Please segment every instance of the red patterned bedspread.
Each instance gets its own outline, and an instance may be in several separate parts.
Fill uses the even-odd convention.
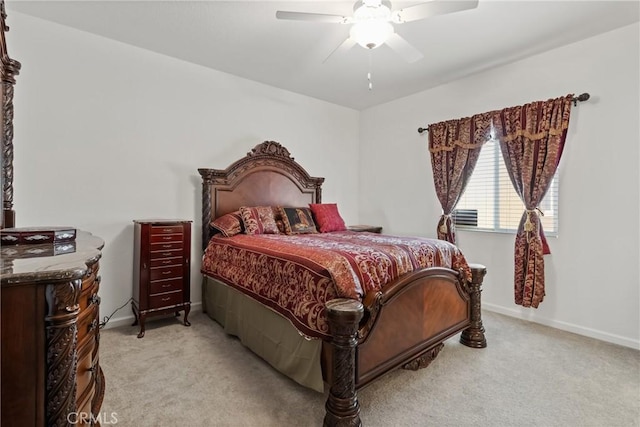
[[[264,234],[260,235],[248,235],[240,234],[229,238],[216,236],[212,238],[203,256],[202,273],[219,280],[241,291],[288,318],[306,337],[329,338],[328,326],[324,313],[325,302],[337,297],[361,299],[363,295],[370,291],[380,289],[403,274],[425,267],[439,266],[464,271],[466,276],[470,279],[470,270],[464,257],[457,247],[445,241],[414,237],[400,237],[369,233],[351,232],[347,231],[317,234],[291,235]]]

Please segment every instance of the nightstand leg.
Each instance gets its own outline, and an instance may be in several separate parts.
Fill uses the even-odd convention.
[[[132,311],[134,315],[134,323],[130,326],[136,326],[138,323],[138,313],[134,302],[132,300],[131,305]]]
[[[138,335],[137,334],[137,338],[143,338],[145,334],[145,323],[146,313],[140,313],[139,316],[140,327],[140,331]]]
[[[188,304],[184,306],[184,310],[185,312],[183,321],[185,326],[191,326],[191,324],[188,320],[188,315],[190,311],[190,304]]]

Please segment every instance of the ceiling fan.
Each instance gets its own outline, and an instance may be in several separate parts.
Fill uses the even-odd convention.
[[[286,11],[276,11],[276,19],[282,19],[347,24],[351,24],[350,36],[327,57],[325,61],[335,53],[341,51],[345,51],[357,44],[368,49],[374,49],[385,43],[395,51],[409,63],[416,62],[422,58],[423,54],[395,32],[393,25],[429,18],[433,16],[451,13],[476,8],[479,0],[434,0],[405,8],[392,11],[390,0],[358,0],[354,5],[354,14],[349,17],[340,15]]]

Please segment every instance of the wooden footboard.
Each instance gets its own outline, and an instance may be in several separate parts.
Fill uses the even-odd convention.
[[[364,304],[353,300],[333,300],[327,303],[327,312],[333,340],[329,379],[331,385],[326,407],[325,426],[360,426],[359,409],[356,390],[389,371],[418,359],[414,366],[424,366],[438,353],[444,340],[463,330],[460,342],[472,348],[481,348],[486,346],[481,316],[480,289],[487,268],[481,265],[472,263],[472,281],[468,283],[461,279],[459,273],[445,268],[429,268],[407,275],[383,291],[365,297]]]
[[[432,268],[420,270],[407,276],[382,292],[367,296],[364,302],[364,310],[370,317],[361,329],[356,354],[356,388],[360,388],[376,378],[418,356],[453,335],[459,332],[470,324],[470,298],[458,278],[458,273],[444,268]]]

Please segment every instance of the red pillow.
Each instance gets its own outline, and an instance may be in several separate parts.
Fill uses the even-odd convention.
[[[347,229],[344,221],[338,211],[337,204],[334,203],[330,204],[311,204],[309,205],[314,217],[318,230],[322,233],[334,231],[343,231]]]

